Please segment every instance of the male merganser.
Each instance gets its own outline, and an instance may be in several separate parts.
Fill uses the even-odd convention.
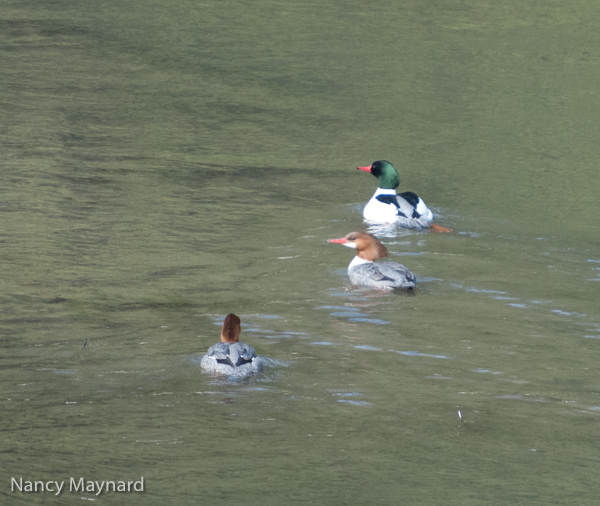
[[[394,289],[411,289],[416,286],[416,277],[410,270],[403,265],[393,262],[386,262],[375,264],[374,260],[388,256],[388,250],[377,238],[370,234],[361,232],[353,232],[340,239],[329,239],[328,242],[341,244],[357,250],[357,256],[349,263],[348,274],[351,282],[356,285],[364,285],[379,289],[389,290]]]
[[[201,368],[207,371],[231,376],[244,377],[252,373],[257,372],[262,368],[262,361],[261,357],[257,357],[254,349],[247,344],[238,342],[241,328],[240,323],[240,318],[231,312],[225,319],[221,333],[221,342],[210,347],[206,355],[201,358]]]
[[[356,168],[371,174],[378,178],[378,188],[364,209],[363,214],[365,221],[378,224],[391,223],[410,228],[425,228],[430,227],[432,231],[439,232],[450,232],[450,230],[432,223],[433,219],[433,214],[422,200],[414,192],[404,192],[397,195],[396,190],[399,184],[399,176],[393,165],[387,161],[376,161],[370,166]]]

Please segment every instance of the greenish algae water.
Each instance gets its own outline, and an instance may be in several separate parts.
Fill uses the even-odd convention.
[[[5,2],[0,12],[0,171],[2,324],[0,388],[2,427],[2,504],[73,504],[92,499],[109,504],[424,504],[595,504],[598,498],[600,389],[597,364],[600,355],[598,154],[599,7],[593,2],[263,2]],[[420,278],[416,297],[397,296],[349,287],[345,270],[353,252],[325,241],[363,227],[360,211],[376,187],[375,179],[354,169],[378,159],[390,159],[400,171],[402,189],[419,192],[453,234],[398,230],[382,234],[392,260],[404,263]],[[243,318],[242,338],[268,360],[264,372],[243,382],[202,375],[197,360],[218,338],[221,318],[232,310]],[[144,493],[18,493],[10,490],[11,477],[27,480],[144,480]]]

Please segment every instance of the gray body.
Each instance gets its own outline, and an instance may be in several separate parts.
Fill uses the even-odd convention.
[[[406,289],[416,287],[416,276],[407,268],[403,265],[393,262],[385,262],[377,263],[362,261],[356,261],[357,257],[350,265],[348,269],[348,273],[351,283],[358,285],[364,285],[379,289]]]
[[[213,372],[230,376],[243,377],[259,371],[262,367],[262,359],[256,355],[255,351],[252,347],[245,343],[233,343],[219,342],[211,347],[201,360],[201,368],[206,371]]]

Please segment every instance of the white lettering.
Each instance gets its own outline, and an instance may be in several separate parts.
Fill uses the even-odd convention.
[[[55,495],[58,496],[61,492],[65,482],[63,480],[60,484],[58,482],[54,482],[58,485],[57,486],[58,489]]]
[[[98,484],[97,480],[95,483],[98,489],[98,492],[96,493],[97,497],[101,493],[105,482],[103,480],[101,484]]]
[[[93,492],[97,497],[104,492],[144,492],[144,476],[138,481],[84,481],[83,476],[77,480],[72,476],[69,481],[69,490],[72,492]],[[50,492],[57,496],[61,494],[65,486],[65,481],[24,481],[22,477],[16,478],[11,476],[11,492]]]
[[[79,487],[81,487],[81,492],[85,491],[84,490],[84,480],[82,476],[76,486],[75,481],[73,477],[71,477],[70,480],[70,491],[79,491]]]

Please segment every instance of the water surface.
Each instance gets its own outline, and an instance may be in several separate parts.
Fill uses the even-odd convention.
[[[597,501],[600,331],[597,172],[599,7],[588,0],[568,4],[378,2],[133,2],[82,3],[68,1],[4,3],[0,20],[0,93],[1,239],[2,327],[0,399],[3,415],[2,493],[10,504],[81,502],[81,494],[17,494],[10,492],[10,476],[32,479],[147,480],[144,495],[109,493],[95,499],[113,504],[398,504],[399,497],[412,504],[593,504]],[[361,211],[377,181],[354,168],[387,158],[400,170],[401,188],[421,195],[453,234],[398,230],[378,231],[394,260],[405,263],[420,279],[416,297],[402,297],[349,286],[345,271],[353,252],[325,241],[362,227]],[[232,310],[243,318],[242,338],[269,360],[263,373],[242,382],[202,375],[196,359],[218,339],[220,320]]]

